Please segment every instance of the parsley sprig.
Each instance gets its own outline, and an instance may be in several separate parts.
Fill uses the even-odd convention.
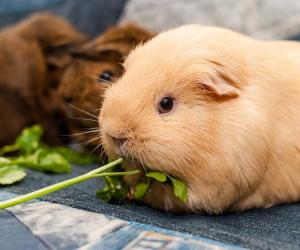
[[[126,175],[136,174],[140,172],[139,170],[134,170],[126,172],[105,172],[107,171],[111,168],[122,162],[122,158],[120,158],[103,166],[93,170],[85,174],[65,181],[49,186],[33,192],[14,198],[6,201],[0,202],[0,209],[3,209],[17,205],[31,200],[39,198],[48,194],[65,188],[70,186],[93,178],[113,176]]]
[[[66,173],[70,173],[72,169],[71,164],[79,164],[81,165],[94,163],[98,160],[93,157],[83,154],[66,147],[51,147],[46,145],[41,142],[41,138],[43,134],[43,130],[41,126],[35,125],[31,127],[25,128],[12,145],[8,145],[0,148],[0,185],[9,185],[24,179],[26,175],[26,169],[31,169],[36,171],[56,173],[59,174]]]

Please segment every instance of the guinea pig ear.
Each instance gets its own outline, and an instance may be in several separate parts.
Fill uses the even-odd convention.
[[[80,43],[85,41],[87,39],[86,35],[77,30],[70,22],[59,16],[45,12],[33,15],[21,23],[23,33],[28,37],[36,39],[39,43],[43,50],[47,50],[53,48]]]
[[[219,97],[235,97],[239,96],[240,91],[234,84],[230,82],[230,80],[225,78],[221,76],[217,76],[215,77],[209,78],[204,81],[200,83],[201,87],[208,91],[213,95]]]
[[[103,54],[112,53],[116,54],[117,53],[123,57],[123,58],[127,56],[130,51],[138,45],[147,41],[155,36],[155,33],[147,30],[134,24],[129,23],[118,26],[115,26],[110,28],[102,34],[94,39],[88,42],[83,46],[75,52],[79,55],[83,55],[91,57],[102,57]]]
[[[124,58],[124,55],[117,50],[113,48],[108,47],[102,48],[92,46],[93,44],[92,42],[91,44],[87,44],[87,46],[83,46],[80,48],[74,49],[70,52],[74,58],[84,58],[90,60],[95,60],[97,61],[102,60],[106,62],[112,61],[115,62],[122,62]]]

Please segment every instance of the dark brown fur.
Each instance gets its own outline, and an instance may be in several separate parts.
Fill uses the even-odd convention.
[[[71,133],[77,141],[88,144],[88,148],[93,149],[99,145],[98,135],[96,131],[88,133],[88,130],[96,130],[98,126],[97,119],[102,101],[102,95],[107,85],[119,78],[123,72],[122,62],[131,50],[139,44],[149,40],[155,34],[133,24],[127,24],[122,26],[113,27],[109,29],[103,34],[74,51],[73,54],[77,58],[70,67],[66,70],[59,88],[59,93],[66,103],[65,107],[69,120],[69,125],[71,129]],[[105,71],[111,71],[113,78],[108,82],[100,79],[100,74]],[[83,111],[90,113],[91,115],[86,114]]]
[[[0,121],[2,132],[0,135],[0,145],[11,143],[24,127],[36,123],[40,123],[45,129],[45,140],[51,143],[55,143],[57,137],[59,122],[62,116],[61,107],[55,93],[65,68],[71,63],[71,57],[69,51],[69,47],[85,40],[84,36],[73,28],[70,24],[61,18],[47,13],[30,16],[29,18],[13,26],[3,29],[0,34],[0,113],[1,111]]]

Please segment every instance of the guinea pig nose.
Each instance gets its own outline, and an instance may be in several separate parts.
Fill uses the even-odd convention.
[[[64,101],[67,103],[72,103],[73,102],[73,98],[71,97],[66,96],[65,98],[64,96]]]
[[[120,148],[122,146],[127,142],[128,138],[122,137],[112,137],[113,142],[116,146]]]

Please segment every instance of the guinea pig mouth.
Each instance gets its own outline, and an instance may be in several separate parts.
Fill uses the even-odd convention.
[[[146,173],[153,171],[155,171],[153,167],[148,165],[147,165],[140,160],[136,158],[132,157],[123,157],[124,160],[123,165],[124,169],[129,170],[138,169]]]

